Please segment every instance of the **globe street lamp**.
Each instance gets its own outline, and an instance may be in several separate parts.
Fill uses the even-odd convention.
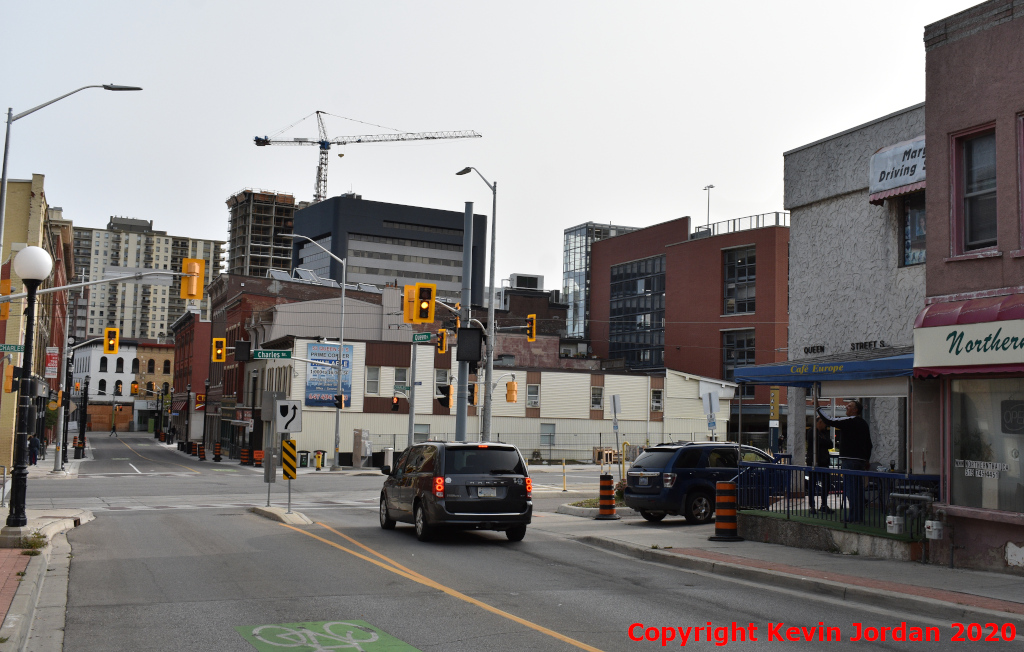
[[[486,348],[484,403],[481,436],[482,441],[490,441],[492,408],[492,386],[495,330],[495,259],[497,182],[491,183],[474,167],[466,167],[455,174],[464,175],[472,171],[476,172],[492,192],[493,201],[492,206],[489,281],[488,329]]]
[[[23,527],[27,525],[26,496],[28,469],[28,429],[31,407],[32,365],[36,292],[40,283],[49,276],[53,268],[53,260],[45,250],[36,246],[28,246],[18,252],[13,261],[13,270],[22,280],[27,292],[26,320],[22,372],[19,389],[17,422],[15,437],[15,460],[13,472],[9,515],[5,524],[10,527]]]

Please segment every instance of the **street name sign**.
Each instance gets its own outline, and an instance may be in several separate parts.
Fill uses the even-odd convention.
[[[254,360],[267,359],[290,359],[293,353],[289,350],[271,350],[257,349],[252,352],[252,356]]]
[[[412,337],[412,342],[430,342],[431,338],[431,333],[414,333]]]
[[[18,344],[0,344],[0,352],[24,352],[24,345]]]
[[[394,386],[394,390],[396,391],[400,391],[405,392],[411,391],[411,387],[409,385],[399,384],[395,384]]]

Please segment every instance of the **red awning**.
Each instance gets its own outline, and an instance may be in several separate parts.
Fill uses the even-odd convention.
[[[925,307],[916,317],[914,328],[922,328],[960,324],[970,324],[1024,319],[1024,293],[950,302],[935,303]]]
[[[869,196],[869,203],[876,205],[882,205],[885,199],[911,193],[926,189],[926,181],[920,181],[915,183],[906,185],[876,193]]]

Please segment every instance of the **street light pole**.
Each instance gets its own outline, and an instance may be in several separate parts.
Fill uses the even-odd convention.
[[[492,384],[495,337],[495,276],[496,218],[497,182],[491,183],[474,167],[466,167],[455,175],[463,175],[471,171],[476,172],[492,192],[492,209],[489,278],[488,330],[486,348],[484,402],[481,430],[481,441],[490,441],[491,431],[493,382]]]
[[[337,364],[337,373],[338,391],[344,403],[344,394],[342,387],[344,340],[345,298],[347,279],[347,259],[342,259],[316,241],[306,236],[292,233],[293,234],[279,234],[283,237],[301,238],[321,249],[342,266],[340,323],[339,328],[339,348]],[[341,470],[338,460],[340,449],[340,420],[341,408],[336,406],[335,422],[334,453],[329,471],[336,471]]]
[[[709,228],[710,222],[710,190],[714,188],[714,185],[708,184],[703,190],[707,191],[707,225]]]
[[[112,91],[142,91],[140,87],[106,84],[85,86],[18,114],[14,115],[12,109],[8,109],[6,125],[6,130],[2,169],[0,173],[0,247],[2,247],[5,222],[5,213],[8,175],[7,170],[11,124],[15,121],[80,91],[90,88],[101,88]]]
[[[12,265],[14,273],[21,278],[28,294],[25,315],[26,322],[22,372],[19,389],[17,423],[15,437],[14,466],[10,502],[10,512],[5,524],[9,527],[22,527],[27,526],[26,499],[28,468],[28,432],[32,399],[30,396],[32,384],[31,380],[36,296],[36,290],[41,282],[50,275],[53,267],[53,261],[49,254],[40,247],[28,246],[21,250],[15,258]]]

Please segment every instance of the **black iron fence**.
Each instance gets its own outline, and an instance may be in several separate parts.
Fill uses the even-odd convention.
[[[930,505],[939,498],[939,475],[921,475],[762,463],[740,462],[738,481],[738,506],[741,510],[763,512],[789,519],[808,519],[832,526],[902,536],[912,540],[922,539]]]

